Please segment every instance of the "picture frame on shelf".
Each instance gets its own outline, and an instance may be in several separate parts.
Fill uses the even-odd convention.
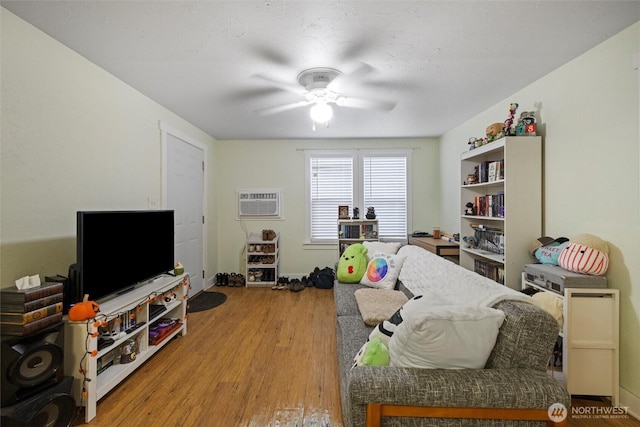
[[[338,208],[338,218],[341,219],[350,219],[349,210],[349,206],[345,205],[339,205]]]

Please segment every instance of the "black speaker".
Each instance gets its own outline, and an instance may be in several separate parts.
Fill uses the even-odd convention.
[[[73,381],[73,377],[64,377],[62,381],[48,388],[43,391],[17,403],[0,409],[0,424],[4,427],[65,427],[70,426],[77,415],[76,403],[74,398],[70,394]]]
[[[43,391],[59,383],[63,378],[64,325],[61,323],[22,337],[2,336],[1,355],[2,380],[0,392],[1,398],[0,407],[10,406],[39,394]]]

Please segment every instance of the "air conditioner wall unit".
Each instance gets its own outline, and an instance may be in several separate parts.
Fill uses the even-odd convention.
[[[237,215],[239,219],[262,218],[277,219],[282,217],[282,209],[281,205],[282,197],[282,190],[278,189],[236,189],[237,201]]]

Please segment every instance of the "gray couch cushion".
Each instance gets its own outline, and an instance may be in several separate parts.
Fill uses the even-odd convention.
[[[334,297],[336,313],[337,317],[348,315],[360,315],[360,314],[354,294],[356,289],[367,288],[365,285],[357,284],[347,284],[341,283],[336,280],[334,287]]]

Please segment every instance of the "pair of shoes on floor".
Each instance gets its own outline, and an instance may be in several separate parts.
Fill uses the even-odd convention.
[[[243,274],[237,273],[217,273],[215,277],[214,284],[217,286],[242,287],[245,286],[245,278]]]
[[[304,287],[313,287],[314,285],[312,281],[310,276],[303,276],[300,280]]]
[[[229,287],[244,287],[246,283],[244,275],[240,273],[230,273],[229,276]]]
[[[288,289],[293,292],[299,292],[303,290],[304,290],[305,286],[301,281],[300,279],[292,279],[288,285]]]
[[[282,276],[280,277],[279,277],[277,282],[273,287],[272,285],[272,290],[283,290],[288,288],[289,282],[289,278],[287,277]]]
[[[217,286],[228,286],[229,282],[229,274],[227,273],[218,273],[215,275],[215,279],[214,284]]]

